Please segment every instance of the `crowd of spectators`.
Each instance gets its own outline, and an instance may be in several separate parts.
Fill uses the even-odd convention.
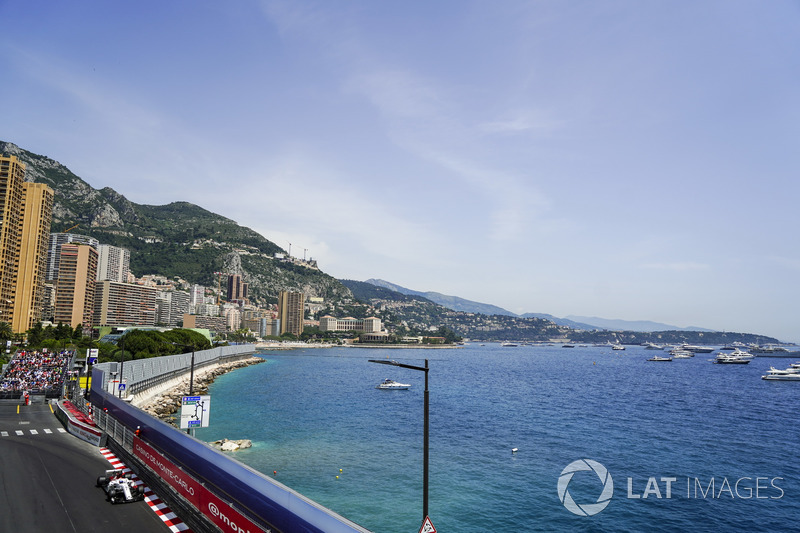
[[[8,365],[0,380],[0,392],[13,392],[38,390],[47,392],[60,390],[64,382],[68,364],[71,360],[72,352],[64,351],[58,353],[33,351],[19,351]]]

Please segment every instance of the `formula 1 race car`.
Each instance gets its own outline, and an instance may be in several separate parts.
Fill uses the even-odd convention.
[[[96,486],[103,488],[106,495],[106,499],[113,504],[118,503],[125,503],[139,501],[144,499],[144,486],[140,484],[137,486],[131,478],[131,474],[126,474],[121,470],[106,470],[104,475],[98,477]]]

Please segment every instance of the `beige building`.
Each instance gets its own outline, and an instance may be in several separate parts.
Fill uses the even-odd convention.
[[[47,252],[54,194],[53,190],[45,184],[35,183],[23,183],[23,201],[20,226],[20,247],[15,286],[15,292],[12,323],[14,333],[25,332],[42,319]]]
[[[304,294],[299,292],[281,291],[279,295],[278,312],[278,317],[280,321],[280,334],[288,332],[297,336],[302,335],[304,324]]]
[[[25,166],[16,156],[0,157],[0,322],[10,323],[15,334],[26,331],[41,318],[43,289],[47,239],[49,235],[52,210],[53,190],[43,184],[28,183],[24,181]]]
[[[156,307],[156,300],[159,292],[157,288],[104,280],[95,283],[93,323],[94,326],[155,326],[157,322]]]
[[[219,316],[210,316],[187,314],[183,314],[183,328],[188,329],[207,329],[216,333],[225,333],[227,326],[225,317]]]
[[[54,305],[54,322],[68,324],[73,328],[82,324],[85,329],[93,326],[95,284],[98,259],[98,253],[95,248],[88,245],[71,243],[62,245],[59,260],[60,266],[56,286],[56,293]]]
[[[375,317],[371,317],[363,319],[347,318],[337,318],[330,316],[325,316],[320,319],[319,324],[320,331],[336,331],[340,332],[353,331],[365,333],[379,333],[382,329],[382,323],[380,319]]]

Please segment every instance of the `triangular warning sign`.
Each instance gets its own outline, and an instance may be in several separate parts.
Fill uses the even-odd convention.
[[[436,533],[436,530],[429,517],[427,516],[426,516],[421,527],[419,531],[419,533]]]

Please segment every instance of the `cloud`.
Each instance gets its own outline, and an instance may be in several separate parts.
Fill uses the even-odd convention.
[[[509,117],[493,121],[485,122],[478,125],[477,130],[487,134],[514,134],[530,132],[549,134],[563,127],[563,122],[548,118],[544,112],[522,111],[524,112],[514,112],[508,113]]]
[[[393,119],[403,118],[432,119],[438,116],[447,105],[439,89],[431,82],[409,71],[397,68],[398,69],[381,69],[355,75],[349,78],[344,85],[345,92],[362,95],[386,117]]]
[[[286,151],[274,159],[254,162],[236,180],[251,184],[245,194],[217,197],[217,203],[225,208],[224,212],[237,211],[237,221],[260,229],[268,239],[273,234],[288,242],[279,244],[286,247],[290,241],[308,247],[312,240],[324,242],[327,249],[365,249],[375,254],[395,260],[407,260],[410,249],[426,250],[433,246],[438,238],[423,221],[412,220],[404,216],[400,207],[388,197],[384,198],[374,195],[371,189],[349,179],[347,175],[337,168],[337,163],[329,161],[305,148],[297,147]]]
[[[700,271],[709,270],[711,266],[703,263],[689,262],[673,262],[669,263],[649,263],[641,265],[642,268],[660,270],[665,270],[679,272]]]

